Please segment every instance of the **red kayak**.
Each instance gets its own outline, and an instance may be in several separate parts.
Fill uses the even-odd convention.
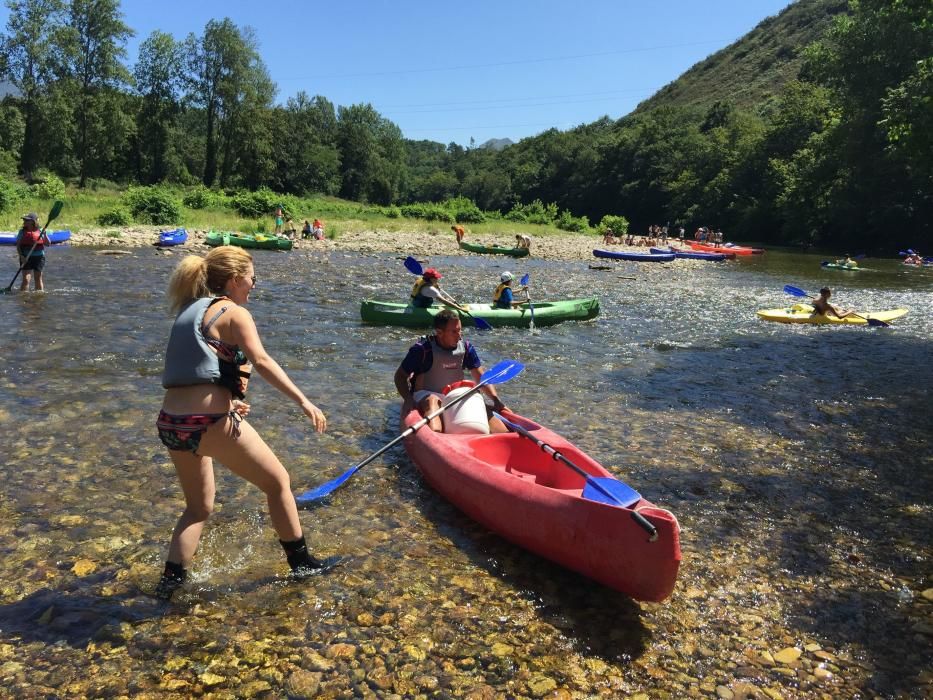
[[[731,244],[715,245],[693,241],[685,241],[689,246],[695,250],[706,252],[733,253],[737,255],[752,255],[763,254],[766,250],[759,248],[755,248]]]
[[[430,486],[470,517],[515,544],[639,600],[662,601],[673,591],[681,558],[678,521],[672,513],[649,502],[632,490],[635,499],[627,508],[584,497],[585,479],[539,447],[533,439],[541,440],[592,476],[614,479],[608,471],[562,437],[528,419],[507,411],[504,415],[534,437],[530,439],[515,432],[494,435],[436,433],[426,427],[406,437],[404,443],[409,455]],[[403,429],[411,427],[422,418],[416,410],[403,417]],[[640,514],[647,528],[656,529],[657,537],[653,540],[635,520]]]

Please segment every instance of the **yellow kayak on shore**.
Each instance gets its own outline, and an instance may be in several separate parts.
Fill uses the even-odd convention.
[[[758,316],[765,320],[786,323],[833,324],[862,325],[868,324],[868,319],[878,320],[886,323],[906,315],[908,310],[903,308],[883,311],[869,312],[856,312],[860,316],[849,316],[845,318],[839,318],[816,313],[814,307],[808,304],[796,304],[789,307],[777,309],[767,309],[757,311]]]

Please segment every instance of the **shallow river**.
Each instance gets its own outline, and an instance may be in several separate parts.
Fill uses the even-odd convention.
[[[929,697],[933,623],[931,463],[933,269],[906,269],[894,260],[865,260],[863,273],[820,270],[819,256],[779,253],[721,264],[682,261],[591,269],[588,262],[506,261],[481,256],[432,258],[449,292],[481,302],[503,269],[531,274],[533,299],[598,294],[602,312],[594,321],[529,330],[467,331],[488,367],[505,358],[525,362],[525,372],[499,389],[507,404],[567,437],[680,521],[683,561],[674,595],[661,604],[641,604],[518,549],[473,523],[429,489],[399,446],[364,468],[325,505],[301,514],[314,553],[346,555],[346,563],[326,577],[291,583],[259,491],[217,466],[218,502],[184,592],[168,606],[150,598],[182,500],[169,459],[155,432],[164,344],[171,324],[162,292],[177,257],[141,248],[118,258],[86,248],[55,248],[47,270],[49,293],[0,296],[0,552],[0,683],[13,697],[549,697]],[[297,491],[333,478],[397,436],[398,404],[391,376],[415,332],[361,324],[360,297],[404,300],[413,281],[396,255],[257,253],[258,286],[250,305],[269,351],[328,416],[329,431],[317,437],[301,414],[261,380],[251,383],[252,422],[288,467]],[[837,304],[864,310],[906,307],[911,311],[889,328],[794,326],[759,321],[754,310],[788,305],[784,283],[813,291],[830,283]]]

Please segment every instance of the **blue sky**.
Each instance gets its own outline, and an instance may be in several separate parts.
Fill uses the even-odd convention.
[[[368,102],[399,126],[407,138],[469,144],[472,136],[477,145],[491,138],[510,138],[515,141],[553,127],[563,130],[607,116],[619,118],[702,59],[740,38],[768,16],[776,15],[790,3],[786,0],[669,0],[661,3],[642,0],[513,0],[454,2],[413,0],[320,2],[285,0],[123,0],[124,21],[138,33],[127,45],[127,64],[135,64],[139,43],[156,28],[182,39],[189,33],[201,34],[208,19],[229,17],[239,26],[252,26],[259,40],[261,54],[278,88],[280,103],[301,90],[328,98],[338,106]],[[5,27],[8,10],[0,8],[0,23]]]

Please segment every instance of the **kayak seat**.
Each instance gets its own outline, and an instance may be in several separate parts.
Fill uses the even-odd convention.
[[[584,479],[569,468],[558,462],[532,442],[516,433],[509,433],[482,437],[481,439],[470,441],[470,450],[476,458],[524,479],[532,478],[537,484],[551,488],[566,490],[581,490],[585,484]],[[585,469],[590,460],[586,455],[574,447],[567,445],[561,450],[563,455]],[[600,473],[593,471],[594,476],[603,476]]]

